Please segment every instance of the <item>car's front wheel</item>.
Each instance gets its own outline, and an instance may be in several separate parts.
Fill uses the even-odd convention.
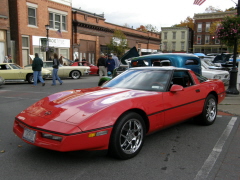
[[[110,142],[109,151],[110,155],[120,159],[129,159],[137,155],[140,151],[143,145],[145,137],[146,130],[144,121],[140,115],[134,112],[128,112],[120,118],[114,126],[112,133]]]
[[[197,117],[199,122],[204,125],[210,125],[214,123],[217,115],[217,101],[215,96],[211,94],[206,98],[206,99],[203,109],[202,113]]]
[[[79,79],[81,77],[81,73],[79,71],[75,70],[73,71],[72,71],[70,76],[71,76],[72,79]]]
[[[34,74],[28,74],[27,76],[27,80],[29,84],[32,84],[34,82],[33,75]]]

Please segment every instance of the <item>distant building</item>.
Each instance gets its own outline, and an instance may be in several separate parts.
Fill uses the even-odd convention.
[[[10,47],[11,43],[10,40],[10,36],[9,14],[8,4],[8,0],[1,0],[0,3],[0,62],[1,64],[4,60],[4,57],[9,54],[11,54],[11,50]]]
[[[227,52],[227,46],[221,43],[221,41],[217,38],[216,34],[213,34],[209,32],[209,30],[212,24],[213,23],[217,21],[221,21],[225,16],[230,15],[236,14],[236,11],[229,11],[225,12],[221,12],[207,13],[194,14],[193,20],[194,18],[195,22],[194,31],[194,36],[193,51],[196,53],[202,53],[206,54],[211,53],[216,53]]]
[[[79,58],[80,60],[84,57],[91,63],[95,64],[101,53],[106,53],[108,50],[107,44],[110,44],[113,36],[114,30],[121,30],[125,34],[129,48],[136,47],[141,55],[152,53],[156,52],[160,50],[160,33],[148,32],[139,31],[134,29],[106,22],[105,21],[104,14],[100,14],[100,15],[82,10],[74,8],[72,9],[73,13],[73,48],[74,58]]]
[[[161,33],[161,48],[162,52],[183,53],[188,53],[192,52],[193,33],[193,31],[191,28],[185,27],[162,27],[161,30],[162,30]]]
[[[20,65],[20,66],[24,66],[31,63],[31,59],[28,55],[32,55],[35,53],[39,53],[39,57],[41,57],[44,61],[53,56],[53,53],[57,53],[58,55],[62,55],[67,58],[70,58],[71,50],[72,26],[72,4],[72,0],[30,0],[32,1],[24,0],[9,0],[10,17],[11,33],[11,40],[16,44],[13,46],[14,58],[14,62]],[[49,44],[46,44],[46,41],[40,41],[47,37],[47,31],[48,33]],[[49,25],[49,31],[46,30],[46,25]]]

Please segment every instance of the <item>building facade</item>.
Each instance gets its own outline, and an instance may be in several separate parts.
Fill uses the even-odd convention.
[[[1,64],[4,60],[4,57],[10,54],[11,54],[10,44],[11,46],[10,37],[10,30],[9,17],[8,0],[1,0],[0,3],[0,62]]]
[[[121,30],[125,34],[129,48],[136,46],[140,54],[144,54],[148,53],[155,52],[160,49],[160,34],[151,32],[144,32],[140,31],[130,28],[113,24],[106,22],[103,14],[99,15],[78,9],[73,8],[72,14],[73,20],[73,38],[72,36],[73,44],[73,59],[77,58],[81,60],[84,56],[90,63],[96,64],[99,57],[101,53],[107,53],[107,44],[110,44],[111,39],[113,38],[114,30]]]
[[[195,25],[194,26],[194,36],[193,51],[196,53],[202,53],[206,54],[211,53],[223,53],[228,51],[226,46],[223,44],[221,42],[217,37],[215,33],[212,33],[209,31],[211,26],[213,23],[221,21],[225,16],[232,15],[236,14],[236,11],[229,11],[225,12],[220,12],[208,13],[194,14]]]
[[[161,48],[162,52],[183,53],[191,53],[192,51],[193,32],[194,31],[190,28],[186,27],[162,27],[161,30],[161,37],[162,39],[161,44]]]
[[[31,63],[32,61],[29,55],[34,55],[34,53],[39,53],[39,57],[40,57],[44,60],[49,60],[53,57],[53,53],[57,53],[59,56],[62,55],[67,58],[70,58],[71,51],[72,23],[72,7],[71,0],[16,0],[9,0],[9,9],[15,13],[10,13],[11,39],[15,43],[14,50],[14,62],[20,65],[20,66],[24,66]]]

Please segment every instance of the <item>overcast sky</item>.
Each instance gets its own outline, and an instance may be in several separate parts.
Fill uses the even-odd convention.
[[[150,24],[157,27],[158,30],[161,30],[161,27],[170,27],[175,24],[179,24],[182,20],[183,22],[189,15],[192,19],[195,13],[203,13],[207,7],[212,6],[219,9],[224,10],[231,7],[236,7],[235,3],[239,0],[206,0],[201,6],[193,5],[194,0],[143,0],[145,1],[139,0],[90,0],[83,1],[81,0],[72,0],[72,7],[77,8],[93,13],[100,14],[104,13],[105,21],[111,23],[115,24],[120,25],[128,24],[130,27],[137,28],[141,25],[145,25]]]

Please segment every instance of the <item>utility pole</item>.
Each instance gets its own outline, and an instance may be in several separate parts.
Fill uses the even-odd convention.
[[[233,94],[238,95],[239,93],[239,92],[236,87],[237,83],[237,76],[238,70],[236,66],[237,49],[238,45],[238,40],[236,37],[234,40],[234,47],[233,64],[232,69],[230,71],[230,75],[229,86],[227,90],[226,91],[227,94]],[[240,14],[240,0],[238,0],[237,9],[237,16],[239,16]]]

